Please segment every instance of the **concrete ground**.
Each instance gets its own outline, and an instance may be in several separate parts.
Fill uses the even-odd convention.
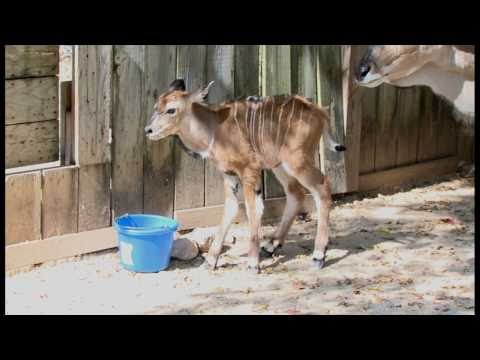
[[[172,261],[168,271],[152,274],[137,274],[121,269],[117,249],[41,265],[29,270],[8,274],[6,280],[6,314],[302,314],[474,314],[474,180],[453,175],[431,183],[396,190],[387,194],[358,194],[346,196],[336,201],[331,216],[331,244],[325,269],[318,271],[311,265],[311,257],[315,227],[315,219],[298,220],[291,229],[286,246],[275,258],[262,260],[263,273],[256,275],[245,271],[248,230],[245,224],[237,224],[232,228],[230,237],[235,242],[226,244],[221,260],[221,268],[214,272],[204,269],[202,256],[188,262]],[[266,234],[274,228],[267,224],[263,229]],[[202,229],[207,234],[215,229]]]

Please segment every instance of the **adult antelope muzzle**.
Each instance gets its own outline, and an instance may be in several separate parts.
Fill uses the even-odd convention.
[[[238,211],[238,188],[240,183],[243,187],[247,214],[251,233],[248,255],[248,268],[259,273],[260,238],[259,233],[263,211],[262,183],[261,179],[262,169],[271,169],[284,188],[286,195],[286,205],[281,222],[273,235],[262,244],[263,250],[270,255],[283,245],[289,229],[303,202],[306,188],[313,195],[318,215],[317,231],[313,259],[316,266],[322,269],[329,240],[328,227],[331,197],[328,181],[315,165],[315,153],[322,135],[327,146],[332,152],[344,151],[345,147],[333,141],[329,132],[328,111],[299,96],[273,96],[264,98],[252,97],[230,101],[217,105],[206,105],[205,100],[212,82],[205,87],[191,93],[186,91],[184,80],[178,79],[173,81],[168,90],[158,97],[150,124],[144,129],[149,140],[157,140],[169,136],[177,136],[189,152],[211,160],[223,175],[225,196],[224,214],[216,236],[206,257],[207,262],[211,267],[216,268],[225,237]]]

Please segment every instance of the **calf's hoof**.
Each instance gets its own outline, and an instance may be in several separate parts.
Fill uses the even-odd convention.
[[[319,270],[320,270],[324,267],[325,263],[325,257],[324,257],[320,259],[313,258],[313,263],[315,268]]]
[[[247,272],[254,274],[259,274],[260,272],[260,268],[257,264],[256,266],[247,265]]]
[[[205,255],[205,268],[209,270],[216,270],[217,268],[217,266],[218,258],[215,258],[207,255],[206,257]]]
[[[261,252],[263,256],[267,257],[271,257],[276,254],[278,250],[282,248],[282,244],[280,244],[277,239],[273,241],[269,241],[264,243],[261,247]]]

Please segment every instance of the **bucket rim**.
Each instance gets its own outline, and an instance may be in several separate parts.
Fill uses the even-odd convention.
[[[174,232],[178,229],[180,225],[177,220],[167,217],[159,215],[151,214],[131,214],[127,213],[114,218],[114,224],[118,231],[125,231],[132,232],[136,233],[140,235],[142,234],[164,232]],[[152,218],[166,220],[167,224],[161,226],[155,227],[140,227],[136,226],[120,225],[118,222],[120,219],[133,216],[136,217]]]

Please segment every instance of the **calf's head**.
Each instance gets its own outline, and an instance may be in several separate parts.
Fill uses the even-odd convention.
[[[159,140],[168,136],[177,134],[186,120],[187,122],[192,115],[192,105],[205,102],[209,89],[213,83],[213,81],[203,88],[191,93],[187,92],[185,87],[185,83],[183,79],[176,79],[170,85],[168,90],[159,96],[154,106],[154,112],[151,117],[149,125],[145,127],[145,133],[150,140]]]
[[[375,87],[384,83],[388,83],[394,85],[396,81],[407,77],[420,69],[426,64],[430,62],[442,50],[442,46],[436,45],[374,45],[369,47],[359,64],[356,71],[356,80],[358,85],[369,87]]]

